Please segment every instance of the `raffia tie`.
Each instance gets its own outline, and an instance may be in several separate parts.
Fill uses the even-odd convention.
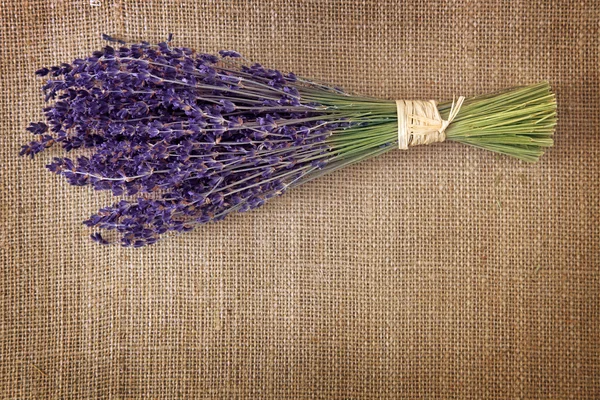
[[[458,113],[464,101],[465,97],[461,95],[456,102],[453,101],[447,121],[442,119],[438,110],[437,102],[433,100],[397,100],[398,124],[398,142],[399,148],[405,150],[412,146],[429,144],[439,142],[443,142],[446,138],[445,130],[454,119]]]

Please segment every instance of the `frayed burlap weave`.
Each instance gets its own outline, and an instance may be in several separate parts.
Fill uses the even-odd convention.
[[[495,398],[600,398],[600,214],[599,9],[595,1],[413,1],[398,6],[398,1],[118,1],[0,0],[0,185],[0,399],[162,398]],[[132,40],[162,41],[173,31],[175,43],[203,50],[234,49],[263,64],[337,84],[355,92],[387,98],[451,99],[455,94],[470,96],[547,79],[557,93],[559,121],[555,146],[534,166],[450,142],[393,152],[309,183],[259,209],[140,250],[102,247],[91,242],[81,221],[112,199],[87,188],[73,188],[43,168],[53,154],[43,154],[33,161],[16,156],[22,143],[31,140],[25,126],[41,117],[42,97],[35,69],[83,56],[104,45],[101,32]]]

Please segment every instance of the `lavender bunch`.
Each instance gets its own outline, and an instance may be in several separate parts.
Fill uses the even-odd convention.
[[[101,209],[84,222],[89,227],[116,232],[121,245],[139,247],[154,243],[166,233],[190,231],[198,224],[221,220],[234,211],[242,212],[261,206],[265,201],[317,176],[396,148],[398,127],[396,106],[393,101],[353,96],[341,90],[248,62],[235,51],[220,51],[219,56],[198,53],[186,47],[172,47],[168,41],[155,45],[144,42],[116,49],[108,46],[86,58],[37,71],[38,75],[48,77],[43,88],[49,106],[43,109],[47,121],[32,123],[28,128],[38,139],[22,147],[21,154],[32,156],[58,143],[67,153],[78,149],[76,157],[57,157],[46,167],[76,186],[90,185],[96,190],[109,190],[121,200]],[[550,145],[555,115],[547,96],[551,94],[546,83],[465,102],[462,113],[471,117],[462,120],[459,114],[447,132],[448,138],[532,161],[541,155],[541,147]],[[482,122],[480,116],[491,113],[510,112],[516,105],[520,115],[505,116],[503,121]],[[503,126],[521,127],[510,138],[509,142],[495,134]],[[96,231],[90,237],[101,244],[115,243]],[[451,104],[440,104],[440,111],[447,114]],[[546,123],[532,127],[541,117]]]

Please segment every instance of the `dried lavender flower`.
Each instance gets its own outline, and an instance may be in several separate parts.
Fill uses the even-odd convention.
[[[153,45],[145,42],[117,48],[108,46],[86,58],[36,71],[47,79],[43,89],[46,101],[52,102],[44,111],[46,122],[34,122],[26,129],[39,138],[22,147],[21,155],[33,156],[58,143],[67,152],[79,149],[80,156],[54,158],[47,168],[76,186],[90,185],[96,190],[110,190],[113,195],[127,198],[100,210],[84,222],[88,227],[117,232],[121,245],[138,247],[155,243],[164,233],[189,231],[199,224],[221,220],[234,211],[242,212],[261,206],[265,201],[317,176],[397,148],[398,121],[396,104],[392,101],[350,95],[338,88],[333,88],[256,64],[244,65],[240,54],[231,50],[221,50],[218,56],[198,53],[185,47],[171,47],[169,41]],[[446,133],[449,139],[534,161],[541,155],[543,146],[549,146],[555,120],[555,104],[547,84],[543,83],[495,95],[468,100]],[[97,243],[110,244],[98,231],[90,235]],[[450,113],[450,103],[439,105],[441,114]],[[497,117],[487,121],[479,117],[491,114]],[[124,44],[107,36],[108,41]]]

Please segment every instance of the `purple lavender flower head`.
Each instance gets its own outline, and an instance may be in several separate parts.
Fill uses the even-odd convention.
[[[352,128],[365,122],[361,120],[353,120],[336,99],[348,96],[337,91],[257,64],[243,65],[239,63],[240,53],[223,49],[218,57],[181,47],[172,47],[167,42],[156,45],[143,43],[115,48],[108,46],[86,58],[74,60],[70,63],[38,70],[35,74],[47,78],[42,90],[50,105],[44,109],[46,122],[34,122],[26,129],[39,138],[21,148],[21,155],[33,156],[56,144],[75,156],[54,157],[47,170],[62,176],[72,185],[110,191],[122,200],[100,210],[84,222],[90,227],[115,232],[121,245],[138,247],[154,243],[165,233],[189,231],[199,224],[220,220],[235,211],[245,211],[261,206],[267,200],[347,159],[338,150],[340,142],[329,142],[334,131],[352,133]],[[96,231],[91,238],[101,244],[113,243]],[[364,155],[366,149],[357,146],[356,156]]]

